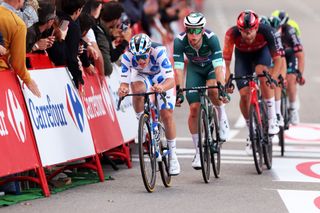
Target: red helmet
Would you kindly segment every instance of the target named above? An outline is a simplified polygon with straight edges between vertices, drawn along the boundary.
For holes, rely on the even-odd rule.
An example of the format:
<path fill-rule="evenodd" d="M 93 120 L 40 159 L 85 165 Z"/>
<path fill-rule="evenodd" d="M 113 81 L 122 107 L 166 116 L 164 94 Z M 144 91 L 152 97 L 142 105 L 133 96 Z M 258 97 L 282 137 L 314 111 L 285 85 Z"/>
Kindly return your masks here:
<path fill-rule="evenodd" d="M 237 20 L 237 25 L 238 29 L 242 30 L 253 29 L 257 28 L 259 25 L 259 20 L 258 16 L 254 11 L 250 10 L 246 10 L 242 12 L 241 12 L 238 17 Z"/>

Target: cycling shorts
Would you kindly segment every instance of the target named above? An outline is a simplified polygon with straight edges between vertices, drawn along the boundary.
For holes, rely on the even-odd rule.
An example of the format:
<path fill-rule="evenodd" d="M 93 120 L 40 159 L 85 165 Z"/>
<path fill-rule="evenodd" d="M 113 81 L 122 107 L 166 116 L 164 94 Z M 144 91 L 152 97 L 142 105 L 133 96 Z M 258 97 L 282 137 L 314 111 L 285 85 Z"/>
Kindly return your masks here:
<path fill-rule="evenodd" d="M 146 92 L 150 92 L 151 90 L 152 85 L 157 83 L 158 84 L 162 83 L 165 80 L 161 72 L 155 75 L 151 75 L 139 73 L 137 70 L 132 70 L 131 77 L 131 82 L 135 82 L 139 81 L 144 82 L 144 83 L 146 87 Z M 160 109 L 169 109 L 173 110 L 175 106 L 176 98 L 175 92 L 175 88 L 172 88 L 166 91 L 166 95 L 167 107 L 159 94 L 157 97 L 158 99 L 158 104 Z"/>
<path fill-rule="evenodd" d="M 255 67 L 258 65 L 263 65 L 269 67 L 271 66 L 272 60 L 270 52 L 267 46 L 266 46 L 261 49 L 257 51 L 251 52 L 244 52 L 240 51 L 237 49 L 235 49 L 235 77 L 239 77 L 248 75 L 252 75 L 255 71 Z M 249 84 L 248 80 L 236 80 L 236 82 L 238 89 L 239 90 L 245 87 L 249 86 Z"/>
<path fill-rule="evenodd" d="M 187 69 L 186 84 L 186 88 L 201 86 L 205 86 L 206 85 L 206 81 L 210 79 L 216 79 L 216 76 L 214 71 L 213 66 L 200 67 L 192 63 L 188 63 Z M 200 97 L 198 92 L 196 91 L 187 91 L 186 93 L 186 97 L 189 104 L 194 103 L 200 102 Z"/>

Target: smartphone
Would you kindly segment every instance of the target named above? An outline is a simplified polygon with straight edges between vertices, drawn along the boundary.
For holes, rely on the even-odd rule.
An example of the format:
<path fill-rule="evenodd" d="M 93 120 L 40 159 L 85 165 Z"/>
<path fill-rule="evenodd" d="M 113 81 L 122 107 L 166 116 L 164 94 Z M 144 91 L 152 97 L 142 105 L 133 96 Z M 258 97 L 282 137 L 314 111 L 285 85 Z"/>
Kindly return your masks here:
<path fill-rule="evenodd" d="M 68 27 L 69 23 L 69 21 L 67 20 L 62 20 L 60 23 L 59 27 L 61 31 L 66 31 Z"/>

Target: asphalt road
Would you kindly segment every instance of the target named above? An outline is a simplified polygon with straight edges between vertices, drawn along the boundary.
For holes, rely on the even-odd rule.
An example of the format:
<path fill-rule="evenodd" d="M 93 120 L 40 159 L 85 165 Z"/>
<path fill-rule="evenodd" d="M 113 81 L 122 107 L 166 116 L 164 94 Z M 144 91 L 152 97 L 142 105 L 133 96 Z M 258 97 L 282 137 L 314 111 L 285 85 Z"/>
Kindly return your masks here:
<path fill-rule="evenodd" d="M 232 102 L 226 106 L 232 130 L 232 138 L 223 146 L 221 176 L 218 180 L 212 177 L 210 184 L 204 184 L 200 171 L 192 170 L 191 163 L 194 153 L 190 136 L 187 127 L 187 105 L 177 109 L 175 115 L 178 134 L 178 153 L 182 170 L 181 174 L 173 179 L 173 187 L 165 188 L 161 183 L 159 175 L 156 192 L 150 194 L 145 191 L 141 178 L 136 156 L 133 155 L 133 169 L 127 169 L 124 165 L 120 165 L 120 170 L 114 171 L 108 166 L 104 166 L 105 174 L 112 176 L 115 180 L 75 188 L 53 195 L 48 198 L 40 199 L 4 208 L 0 208 L 0 212 L 33 212 L 128 212 L 132 213 L 137 212 L 239 212 L 253 213 L 258 212 L 264 213 L 301 212 L 320 212 L 320 204 L 319 200 L 320 192 L 320 114 L 319 110 L 320 106 L 319 96 L 320 86 L 320 77 L 318 68 L 320 67 L 319 53 L 320 45 L 316 34 L 320 34 L 320 5 L 318 0 L 277 0 L 261 1 L 207 0 L 205 4 L 205 14 L 208 21 L 208 28 L 213 30 L 219 37 L 222 45 L 225 32 L 229 26 L 233 25 L 239 12 L 244 9 L 254 9 L 258 14 L 268 15 L 275 9 L 285 9 L 300 25 L 302 32 L 302 40 L 306 54 L 306 75 L 307 84 L 300 88 L 300 113 L 302 124 L 287 132 L 288 146 L 284 157 L 280 157 L 279 148 L 275 146 L 274 157 L 274 165 L 272 170 L 264 170 L 263 175 L 257 175 L 253 163 L 252 157 L 244 151 L 246 141 L 247 131 L 239 118 L 238 97 L 236 93 L 232 96 Z"/>

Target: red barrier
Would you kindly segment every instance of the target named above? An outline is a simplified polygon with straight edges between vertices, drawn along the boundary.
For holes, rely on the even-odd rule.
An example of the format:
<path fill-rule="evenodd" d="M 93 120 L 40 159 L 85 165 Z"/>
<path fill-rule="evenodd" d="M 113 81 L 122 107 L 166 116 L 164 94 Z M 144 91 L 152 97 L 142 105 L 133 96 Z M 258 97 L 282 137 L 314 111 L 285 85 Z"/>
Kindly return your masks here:
<path fill-rule="evenodd" d="M 34 136 L 24 100 L 16 75 L 10 71 L 2 71 L 0 74 L 0 163 L 0 177 L 33 169 L 36 169 L 39 176 L 39 178 L 24 177 L 16 177 L 0 182 L 2 184 L 9 181 L 18 180 L 31 180 L 41 185 L 44 195 L 49 197 L 50 193 L 48 187 L 40 161 L 39 155 L 36 148 Z"/>
<path fill-rule="evenodd" d="M 88 75 L 84 77 L 85 84 L 84 85 L 84 96 L 82 96 L 82 100 L 85 108 L 89 123 L 93 139 L 97 153 L 102 153 L 111 149 L 119 146 L 123 144 L 123 140 L 119 125 L 112 100 L 108 90 L 107 84 L 105 80 L 99 80 L 97 75 Z"/>
<path fill-rule="evenodd" d="M 26 55 L 27 65 L 29 69 L 42 69 L 53 68 L 54 66 L 52 62 L 50 60 L 48 56 L 49 55 L 43 54 L 28 54 Z"/>

